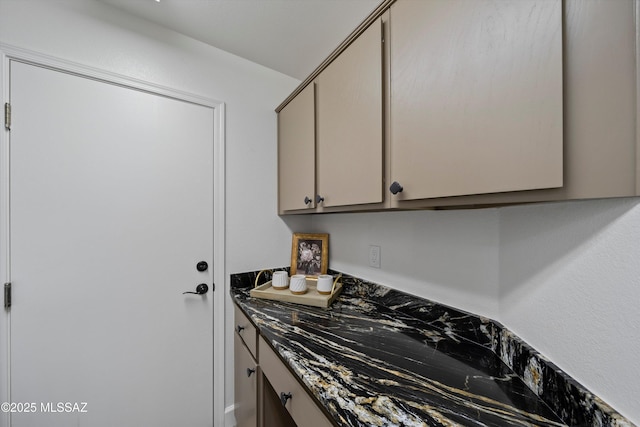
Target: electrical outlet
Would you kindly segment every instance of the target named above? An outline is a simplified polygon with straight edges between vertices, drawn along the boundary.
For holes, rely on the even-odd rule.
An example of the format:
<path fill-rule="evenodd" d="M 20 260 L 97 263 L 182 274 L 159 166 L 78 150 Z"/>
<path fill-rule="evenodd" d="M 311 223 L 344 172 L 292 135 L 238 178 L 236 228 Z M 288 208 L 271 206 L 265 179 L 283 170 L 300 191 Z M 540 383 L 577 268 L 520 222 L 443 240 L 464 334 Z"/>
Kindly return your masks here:
<path fill-rule="evenodd" d="M 372 267 L 376 268 L 380 268 L 381 264 L 380 265 L 381 253 L 381 246 L 371 245 L 369 247 L 369 266 Z"/>

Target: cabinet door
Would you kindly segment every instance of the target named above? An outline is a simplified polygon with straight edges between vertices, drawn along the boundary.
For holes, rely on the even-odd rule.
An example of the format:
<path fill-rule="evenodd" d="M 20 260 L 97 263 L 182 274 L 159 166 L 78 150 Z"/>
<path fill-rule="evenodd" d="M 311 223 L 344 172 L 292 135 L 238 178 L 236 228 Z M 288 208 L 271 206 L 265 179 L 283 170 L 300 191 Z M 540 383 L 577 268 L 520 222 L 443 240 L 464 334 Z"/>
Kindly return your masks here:
<path fill-rule="evenodd" d="M 314 85 L 310 84 L 278 113 L 278 186 L 279 208 L 280 213 L 290 210 L 296 210 L 315 207 L 314 197 L 315 191 L 315 132 L 314 109 Z"/>
<path fill-rule="evenodd" d="M 257 379 L 259 374 L 257 365 L 248 350 L 243 344 L 241 339 L 236 335 L 234 338 L 234 346 L 235 368 L 234 372 L 235 390 L 235 413 L 236 422 L 238 427 L 257 427 L 257 408 L 258 390 Z"/>
<path fill-rule="evenodd" d="M 558 187 L 563 186 L 562 2 L 558 0 L 491 1 L 487 0 L 399 0 L 391 6 L 390 29 L 390 178 L 404 186 L 404 191 L 395 196 L 398 200 L 406 200 Z"/>
<path fill-rule="evenodd" d="M 281 400 L 267 379 L 263 379 L 263 394 L 262 398 L 263 410 L 262 420 L 263 424 L 262 427 L 297 427 L 295 422 L 287 410 L 285 406 L 282 405 Z"/>
<path fill-rule="evenodd" d="M 326 68 L 317 78 L 317 192 L 324 200 L 321 205 L 326 207 L 375 203 L 383 202 L 383 193 L 382 72 L 382 21 L 378 19 Z"/>
<path fill-rule="evenodd" d="M 248 349 L 253 357 L 257 360 L 258 359 L 257 350 L 257 341 L 258 331 L 248 318 L 243 313 L 238 306 L 234 305 L 235 334 L 237 335 Z"/>
<path fill-rule="evenodd" d="M 289 413 L 297 425 L 307 427 L 331 427 L 332 423 L 323 413 L 303 387 L 294 377 L 275 352 L 261 336 L 259 339 L 259 351 L 261 363 L 265 377 L 272 387 L 274 394 L 282 399 L 282 404 Z"/>

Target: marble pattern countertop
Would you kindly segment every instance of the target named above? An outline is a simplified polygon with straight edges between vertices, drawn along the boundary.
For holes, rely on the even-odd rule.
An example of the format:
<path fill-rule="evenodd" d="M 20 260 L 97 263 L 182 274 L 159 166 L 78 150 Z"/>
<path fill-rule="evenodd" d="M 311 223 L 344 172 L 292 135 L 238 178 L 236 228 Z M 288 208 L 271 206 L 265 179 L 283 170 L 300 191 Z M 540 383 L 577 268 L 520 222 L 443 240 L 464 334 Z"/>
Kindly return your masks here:
<path fill-rule="evenodd" d="M 251 298 L 248 293 L 256 274 L 232 275 L 231 298 L 258 328 L 260 332 L 338 426 L 533 426 L 596 425 L 588 421 L 588 414 L 581 418 L 574 414 L 560 419 L 557 408 L 552 408 L 535 392 L 536 378 L 523 378 L 504 362 L 494 348 L 495 327 L 490 320 L 471 315 L 384 287 L 345 277 L 343 293 L 328 310 L 288 303 Z M 598 425 L 633 425 L 613 419 L 613 423 L 603 423 Z"/>

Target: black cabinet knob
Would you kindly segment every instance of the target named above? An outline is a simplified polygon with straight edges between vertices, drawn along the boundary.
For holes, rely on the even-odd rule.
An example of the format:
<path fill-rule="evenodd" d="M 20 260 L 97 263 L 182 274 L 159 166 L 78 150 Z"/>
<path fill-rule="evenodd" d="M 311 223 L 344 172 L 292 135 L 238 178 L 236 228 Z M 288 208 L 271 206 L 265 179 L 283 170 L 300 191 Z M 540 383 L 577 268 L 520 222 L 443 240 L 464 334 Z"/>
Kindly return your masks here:
<path fill-rule="evenodd" d="M 201 261 L 196 264 L 197 271 L 202 272 L 206 271 L 208 268 L 208 263 L 205 261 Z"/>
<path fill-rule="evenodd" d="M 312 199 L 311 199 L 307 196 L 306 195 L 304 201 L 306 205 L 310 204 L 312 201 Z"/>
<path fill-rule="evenodd" d="M 316 203 L 318 204 L 324 201 L 324 198 L 319 195 L 316 195 Z"/>
<path fill-rule="evenodd" d="M 281 392 L 280 395 L 280 399 L 283 406 L 286 406 L 287 401 L 292 398 L 292 394 L 291 393 L 287 393 Z"/>
<path fill-rule="evenodd" d="M 247 374 L 247 377 L 249 377 L 254 373 L 255 373 L 256 370 L 251 368 L 247 368 L 246 370 Z"/>
<path fill-rule="evenodd" d="M 239 335 L 245 328 L 245 327 L 238 325 L 236 327 L 236 331 Z"/>
<path fill-rule="evenodd" d="M 396 181 L 394 181 L 391 185 L 389 189 L 392 194 L 394 194 L 394 195 L 403 191 L 403 187 Z"/>

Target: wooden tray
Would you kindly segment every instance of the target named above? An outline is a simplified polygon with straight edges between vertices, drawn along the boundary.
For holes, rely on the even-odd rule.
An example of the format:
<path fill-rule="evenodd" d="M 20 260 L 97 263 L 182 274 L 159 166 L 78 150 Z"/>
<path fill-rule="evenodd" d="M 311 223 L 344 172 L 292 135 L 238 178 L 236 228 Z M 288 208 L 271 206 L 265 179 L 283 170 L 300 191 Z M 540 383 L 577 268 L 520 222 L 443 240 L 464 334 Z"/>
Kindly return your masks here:
<path fill-rule="evenodd" d="M 283 290 L 273 289 L 271 280 L 259 286 L 254 287 L 250 292 L 251 297 L 288 302 L 323 308 L 328 308 L 342 291 L 342 284 L 339 280 L 341 275 L 335 279 L 335 283 L 331 294 L 325 295 L 318 293 L 317 288 L 317 281 L 307 277 L 307 292 L 302 295 L 295 295 L 287 288 Z"/>

